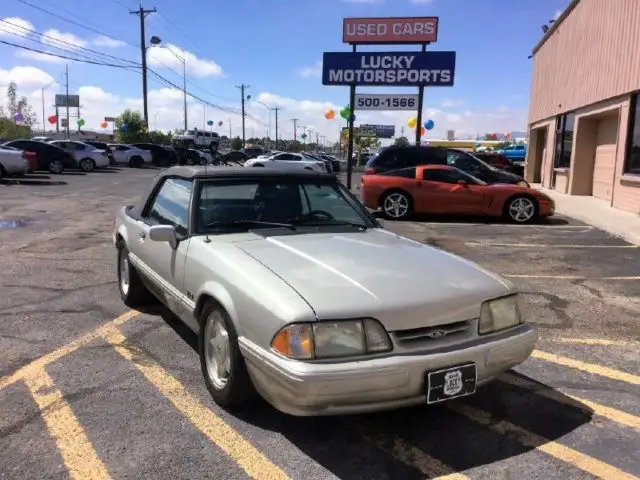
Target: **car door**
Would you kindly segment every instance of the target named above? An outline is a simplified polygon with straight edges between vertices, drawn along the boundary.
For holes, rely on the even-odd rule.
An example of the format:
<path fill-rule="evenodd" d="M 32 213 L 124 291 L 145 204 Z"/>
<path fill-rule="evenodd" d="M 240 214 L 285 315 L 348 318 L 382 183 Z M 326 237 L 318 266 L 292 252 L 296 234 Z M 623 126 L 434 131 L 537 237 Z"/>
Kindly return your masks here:
<path fill-rule="evenodd" d="M 129 249 L 139 260 L 142 265 L 142 271 L 150 281 L 150 287 L 174 313 L 183 318 L 189 309 L 188 304 L 192 302 L 186 297 L 184 290 L 184 270 L 186 257 L 190 242 L 188 235 L 188 227 L 190 203 L 194 183 L 190 180 L 175 178 L 167 178 L 159 186 L 142 213 L 141 220 L 134 222 L 129 243 Z M 173 249 L 168 242 L 153 241 L 149 239 L 149 228 L 155 225 L 170 225 L 175 228 L 179 240 L 177 248 Z"/>
<path fill-rule="evenodd" d="M 448 214 L 479 214 L 484 211 L 486 202 L 483 191 L 482 186 L 473 183 L 471 179 L 453 170 L 447 169 L 423 169 L 423 176 L 424 184 L 421 189 L 425 203 L 428 202 L 425 212 Z M 461 186 L 458 182 L 462 180 L 467 183 Z"/>

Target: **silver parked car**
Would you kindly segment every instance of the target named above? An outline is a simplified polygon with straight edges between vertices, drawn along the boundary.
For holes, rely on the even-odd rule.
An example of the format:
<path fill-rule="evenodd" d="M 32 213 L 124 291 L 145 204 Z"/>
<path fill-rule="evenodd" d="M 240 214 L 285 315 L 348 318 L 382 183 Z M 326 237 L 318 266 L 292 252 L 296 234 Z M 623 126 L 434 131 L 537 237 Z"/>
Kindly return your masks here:
<path fill-rule="evenodd" d="M 311 172 L 198 166 L 169 168 L 157 176 L 148 192 L 137 204 L 122 208 L 117 215 L 112 237 L 118 253 L 118 280 L 121 297 L 131 307 L 141 307 L 158 299 L 199 335 L 200 360 L 205 382 L 216 403 L 228 408 L 240 404 L 257 392 L 277 409 L 296 416 L 359 413 L 426 403 L 431 404 L 475 393 L 476 388 L 529 358 L 538 336 L 521 316 L 517 292 L 511 283 L 465 259 L 385 231 L 344 186 L 332 175 Z"/>

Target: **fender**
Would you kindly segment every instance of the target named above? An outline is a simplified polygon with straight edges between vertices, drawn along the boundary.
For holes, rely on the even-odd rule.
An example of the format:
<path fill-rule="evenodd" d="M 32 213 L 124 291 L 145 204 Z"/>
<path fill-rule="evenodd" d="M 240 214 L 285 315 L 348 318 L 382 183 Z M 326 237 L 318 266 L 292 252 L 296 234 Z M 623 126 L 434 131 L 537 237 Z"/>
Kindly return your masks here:
<path fill-rule="evenodd" d="M 219 303 L 226 311 L 233 322 L 237 331 L 240 335 L 241 331 L 239 323 L 238 314 L 231 296 L 227 290 L 222 284 L 211 280 L 205 282 L 198 291 L 196 295 L 196 308 L 194 312 L 194 317 L 198 315 L 201 305 L 201 301 L 204 296 L 210 296 Z M 195 321 L 200 321 L 197 317 Z"/>

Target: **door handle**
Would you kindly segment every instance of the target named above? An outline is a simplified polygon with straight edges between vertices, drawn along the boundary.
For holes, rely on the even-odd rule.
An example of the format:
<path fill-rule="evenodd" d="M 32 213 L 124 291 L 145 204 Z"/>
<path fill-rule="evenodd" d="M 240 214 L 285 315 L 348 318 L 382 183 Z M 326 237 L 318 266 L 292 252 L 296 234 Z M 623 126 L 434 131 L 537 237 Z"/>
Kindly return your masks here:
<path fill-rule="evenodd" d="M 143 240 L 146 238 L 146 232 L 142 232 L 140 234 L 139 232 L 139 237 L 142 241 Z"/>

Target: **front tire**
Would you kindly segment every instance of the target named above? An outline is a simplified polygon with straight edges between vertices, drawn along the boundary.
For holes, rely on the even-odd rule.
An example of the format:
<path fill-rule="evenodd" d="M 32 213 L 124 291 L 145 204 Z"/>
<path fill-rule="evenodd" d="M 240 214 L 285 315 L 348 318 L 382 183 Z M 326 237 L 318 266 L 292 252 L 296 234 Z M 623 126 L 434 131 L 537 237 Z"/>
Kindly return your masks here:
<path fill-rule="evenodd" d="M 199 350 L 201 368 L 207 388 L 216 403 L 222 407 L 227 408 L 238 407 L 246 403 L 255 396 L 255 391 L 239 348 L 237 332 L 227 312 L 220 305 L 210 300 L 204 306 L 200 315 Z"/>
<path fill-rule="evenodd" d="M 118 285 L 121 298 L 125 305 L 131 308 L 138 308 L 147 306 L 153 303 L 153 296 L 142 282 L 139 275 L 135 269 L 130 263 L 129 256 L 129 252 L 125 245 L 118 249 Z"/>
<path fill-rule="evenodd" d="M 390 220 L 407 220 L 413 213 L 413 200 L 409 194 L 403 191 L 397 190 L 393 190 L 384 194 L 380 202 L 384 217 Z"/>
<path fill-rule="evenodd" d="M 94 160 L 90 158 L 83 158 L 79 163 L 79 167 L 83 172 L 88 173 L 92 172 L 95 168 L 96 164 Z"/>
<path fill-rule="evenodd" d="M 130 160 L 130 167 L 133 168 L 141 168 L 144 162 L 143 158 L 139 156 L 133 156 Z"/>
<path fill-rule="evenodd" d="M 533 222 L 538 218 L 539 210 L 538 202 L 532 197 L 527 195 L 518 195 L 513 197 L 512 197 L 506 202 L 503 213 L 506 219 L 514 223 L 523 224 Z"/>

